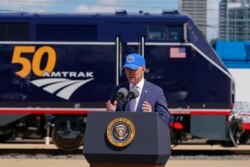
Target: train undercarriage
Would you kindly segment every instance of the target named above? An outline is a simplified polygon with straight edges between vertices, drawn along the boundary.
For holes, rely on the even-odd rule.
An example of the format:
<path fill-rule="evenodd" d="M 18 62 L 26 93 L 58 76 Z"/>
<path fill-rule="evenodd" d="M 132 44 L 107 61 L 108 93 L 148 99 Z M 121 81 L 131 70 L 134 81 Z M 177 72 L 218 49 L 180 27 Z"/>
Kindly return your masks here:
<path fill-rule="evenodd" d="M 60 149 L 69 152 L 73 151 L 77 149 L 83 145 L 84 132 L 85 128 L 86 118 L 85 116 L 69 115 L 65 116 L 61 115 L 29 115 L 8 124 L 4 126 L 1 126 L 0 131 L 0 142 L 5 143 L 11 140 L 16 139 L 20 140 L 21 139 L 42 139 L 46 137 L 50 137 L 55 145 Z"/>
<path fill-rule="evenodd" d="M 84 144 L 83 142 L 85 130 L 86 120 L 86 115 L 35 115 L 31 114 L 8 124 L 5 126 L 1 126 L 0 133 L 0 142 L 2 143 L 6 142 L 10 139 L 16 138 L 29 139 L 42 139 L 49 136 L 53 142 L 58 148 L 67 152 L 71 152 L 77 149 Z M 236 147 L 240 144 L 245 144 L 249 139 L 250 135 L 250 131 L 242 129 L 242 119 L 234 119 L 226 123 L 225 128 L 226 128 L 225 132 L 220 132 L 220 138 L 216 133 L 214 138 L 214 136 L 208 136 L 207 140 L 207 144 L 220 144 L 227 147 L 232 146 Z M 204 138 L 206 137 L 193 134 L 198 134 L 201 132 L 196 132 L 197 130 L 193 128 L 192 121 L 192 115 L 175 115 L 171 124 L 171 139 L 172 144 L 180 144 L 184 141 L 195 139 Z M 214 127 L 210 124 L 211 128 Z M 210 132 L 207 133 L 211 134 Z"/>
<path fill-rule="evenodd" d="M 244 129 L 242 119 L 237 119 L 234 118 L 226 123 L 225 127 L 225 132 L 221 132 L 224 133 L 224 138 L 219 137 L 215 137 L 219 135 L 217 134 L 210 133 L 208 137 L 207 138 L 206 143 L 211 145 L 215 144 L 219 144 L 225 147 L 236 147 L 241 144 L 246 144 L 247 142 L 250 138 L 250 130 L 248 129 Z M 193 135 L 192 128 L 192 126 L 190 129 L 190 122 L 192 125 L 192 121 L 190 121 L 190 115 L 180 115 L 174 117 L 174 120 L 171 125 L 171 136 L 172 144 L 180 144 L 184 141 L 196 139 L 200 139 L 202 137 Z"/>

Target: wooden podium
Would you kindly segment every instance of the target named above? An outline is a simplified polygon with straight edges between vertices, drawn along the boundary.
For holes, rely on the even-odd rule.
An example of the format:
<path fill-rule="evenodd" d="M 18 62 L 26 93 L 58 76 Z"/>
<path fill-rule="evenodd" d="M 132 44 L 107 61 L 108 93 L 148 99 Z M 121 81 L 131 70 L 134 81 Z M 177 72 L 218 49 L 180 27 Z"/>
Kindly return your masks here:
<path fill-rule="evenodd" d="M 90 165 L 90 167 L 136 167 L 140 166 L 145 167 L 161 167 L 165 166 L 171 153 L 169 128 L 160 118 L 157 113 L 129 112 L 92 112 L 88 114 L 87 120 L 87 124 L 85 133 L 83 154 Z M 120 135 L 119 132 L 122 132 L 126 131 Z"/>

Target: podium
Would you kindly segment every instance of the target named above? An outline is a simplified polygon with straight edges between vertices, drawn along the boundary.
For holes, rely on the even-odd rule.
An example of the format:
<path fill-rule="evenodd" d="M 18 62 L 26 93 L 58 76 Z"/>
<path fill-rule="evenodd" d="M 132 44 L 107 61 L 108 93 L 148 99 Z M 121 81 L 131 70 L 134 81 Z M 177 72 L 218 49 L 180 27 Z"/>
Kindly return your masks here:
<path fill-rule="evenodd" d="M 161 167 L 165 166 L 171 153 L 171 147 L 169 128 L 160 118 L 157 113 L 153 112 L 152 113 L 138 112 L 92 112 L 88 114 L 84 142 L 83 154 L 90 165 L 90 167 L 136 167 L 140 166 L 147 167 Z"/>

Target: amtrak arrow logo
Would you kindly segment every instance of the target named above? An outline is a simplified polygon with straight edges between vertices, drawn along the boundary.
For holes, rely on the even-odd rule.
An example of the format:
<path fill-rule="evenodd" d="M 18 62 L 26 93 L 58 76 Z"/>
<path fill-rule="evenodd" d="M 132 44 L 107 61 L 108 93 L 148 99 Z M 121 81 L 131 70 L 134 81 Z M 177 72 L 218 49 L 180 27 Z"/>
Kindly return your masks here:
<path fill-rule="evenodd" d="M 62 78 L 45 78 L 41 79 L 37 79 L 30 82 L 38 87 L 43 87 L 44 90 L 52 94 L 56 92 L 58 93 L 56 95 L 61 98 L 68 100 L 71 96 L 78 88 L 94 79 L 95 78 L 92 78 L 84 80 L 73 80 Z M 60 92 L 57 92 L 58 91 Z"/>

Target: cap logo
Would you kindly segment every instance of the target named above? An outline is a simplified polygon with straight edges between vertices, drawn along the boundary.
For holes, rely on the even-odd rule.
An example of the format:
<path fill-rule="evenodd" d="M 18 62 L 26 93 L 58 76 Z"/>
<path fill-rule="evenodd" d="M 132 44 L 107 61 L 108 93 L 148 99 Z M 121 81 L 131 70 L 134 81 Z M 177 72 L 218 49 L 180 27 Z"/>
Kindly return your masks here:
<path fill-rule="evenodd" d="M 127 58 L 127 62 L 131 63 L 132 62 L 134 61 L 134 57 L 132 56 L 128 56 Z"/>

